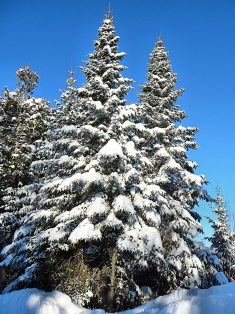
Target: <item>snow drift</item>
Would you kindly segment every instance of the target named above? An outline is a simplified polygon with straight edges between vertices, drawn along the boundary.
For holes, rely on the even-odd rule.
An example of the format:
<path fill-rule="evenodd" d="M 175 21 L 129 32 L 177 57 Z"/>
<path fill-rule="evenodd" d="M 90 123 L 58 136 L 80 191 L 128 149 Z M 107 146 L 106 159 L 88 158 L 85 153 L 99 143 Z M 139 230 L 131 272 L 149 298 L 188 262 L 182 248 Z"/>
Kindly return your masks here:
<path fill-rule="evenodd" d="M 168 295 L 159 297 L 147 303 L 132 310 L 128 310 L 122 313 L 129 314 L 137 314 L 141 313 L 148 314 L 227 314 L 235 314 L 235 280 L 234 282 L 220 286 L 215 286 L 205 290 L 196 289 L 188 290 L 183 289 L 175 291 Z M 79 305 L 77 305 L 71 301 L 70 297 L 58 291 L 50 292 L 46 292 L 35 289 L 26 289 L 0 295 L 0 313 L 3 314 L 78 314 L 104 314 L 104 310 L 88 310 Z"/>

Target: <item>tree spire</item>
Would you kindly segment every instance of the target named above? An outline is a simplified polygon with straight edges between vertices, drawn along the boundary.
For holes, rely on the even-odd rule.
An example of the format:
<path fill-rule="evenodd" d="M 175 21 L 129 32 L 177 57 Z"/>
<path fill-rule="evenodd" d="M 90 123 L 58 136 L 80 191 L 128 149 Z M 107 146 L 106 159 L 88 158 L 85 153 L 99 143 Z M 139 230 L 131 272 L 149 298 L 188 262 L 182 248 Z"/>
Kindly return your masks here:
<path fill-rule="evenodd" d="M 112 18 L 112 11 L 114 10 L 111 10 L 110 3 L 109 1 L 109 8 L 105 13 L 105 18 L 108 19 Z"/>
<path fill-rule="evenodd" d="M 68 65 L 68 70 L 67 71 L 69 75 L 69 77 L 73 76 L 73 74 L 77 73 L 75 72 L 77 71 L 73 70 L 72 65 L 72 58 L 71 61 L 71 70 L 70 70 Z"/>

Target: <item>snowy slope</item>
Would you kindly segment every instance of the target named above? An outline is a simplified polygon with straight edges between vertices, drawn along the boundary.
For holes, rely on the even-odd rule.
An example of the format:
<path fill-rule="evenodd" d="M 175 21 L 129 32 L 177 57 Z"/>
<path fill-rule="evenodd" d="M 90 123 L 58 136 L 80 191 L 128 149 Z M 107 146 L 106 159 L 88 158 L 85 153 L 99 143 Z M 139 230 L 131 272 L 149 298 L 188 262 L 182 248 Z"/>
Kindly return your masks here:
<path fill-rule="evenodd" d="M 232 283 L 221 286 L 216 286 L 212 287 L 207 290 L 202 290 L 198 289 L 188 290 L 183 289 L 175 291 L 166 296 L 159 297 L 154 300 L 132 310 L 128 310 L 122 313 L 129 314 L 137 314 L 141 313 L 150 314 L 235 314 L 235 282 Z M 81 306 L 74 304 L 68 296 L 60 292 L 56 291 L 50 293 L 37 290 L 38 289 L 23 289 L 25 290 L 16 291 L 6 294 L 0 296 L 0 313 L 3 314 L 81 314 L 104 314 L 104 310 L 95 310 L 91 311 L 86 309 Z"/>

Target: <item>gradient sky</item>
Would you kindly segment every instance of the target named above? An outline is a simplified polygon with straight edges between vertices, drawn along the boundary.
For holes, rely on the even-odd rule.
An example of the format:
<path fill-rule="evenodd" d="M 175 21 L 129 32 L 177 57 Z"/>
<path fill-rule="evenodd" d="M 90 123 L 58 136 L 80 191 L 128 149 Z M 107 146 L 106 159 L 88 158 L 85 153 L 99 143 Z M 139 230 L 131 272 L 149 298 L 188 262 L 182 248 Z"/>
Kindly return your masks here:
<path fill-rule="evenodd" d="M 120 36 L 119 52 L 123 51 L 128 53 L 121 63 L 129 68 L 123 72 L 123 76 L 135 79 L 135 90 L 130 92 L 127 98 L 131 101 L 137 102 L 136 94 L 139 90 L 138 85 L 144 83 L 150 54 L 160 33 L 166 47 L 170 52 L 170 56 L 173 72 L 178 74 L 177 88 L 185 87 L 186 91 L 177 103 L 186 111 L 189 117 L 182 122 L 183 126 L 195 126 L 200 128 L 197 139 L 200 150 L 189 152 L 190 159 L 199 163 L 196 174 L 204 174 L 210 183 L 207 187 L 210 196 L 215 197 L 215 188 L 218 184 L 231 212 L 235 214 L 235 172 L 234 168 L 235 140 L 234 124 L 235 108 L 235 0 L 113 0 L 110 5 L 113 10 L 116 35 Z M 0 0 L 0 38 L 1 42 L 0 57 L 0 91 L 6 86 L 12 91 L 16 88 L 16 80 L 15 73 L 19 68 L 29 64 L 33 71 L 37 72 L 40 77 L 39 83 L 34 95 L 47 98 L 54 107 L 54 100 L 60 97 L 59 89 L 65 89 L 66 70 L 73 60 L 73 68 L 83 65 L 82 60 L 87 60 L 87 55 L 94 51 L 93 40 L 97 39 L 97 30 L 102 24 L 104 12 L 108 7 L 110 1 L 98 0 L 83 1 L 79 0 Z M 203 216 L 208 215 L 214 218 L 208 203 L 200 202 L 199 208 L 194 208 Z M 202 223 L 206 236 L 210 236 L 213 231 L 203 217 Z M 83 74 L 79 68 L 77 74 L 78 87 L 85 82 Z"/>

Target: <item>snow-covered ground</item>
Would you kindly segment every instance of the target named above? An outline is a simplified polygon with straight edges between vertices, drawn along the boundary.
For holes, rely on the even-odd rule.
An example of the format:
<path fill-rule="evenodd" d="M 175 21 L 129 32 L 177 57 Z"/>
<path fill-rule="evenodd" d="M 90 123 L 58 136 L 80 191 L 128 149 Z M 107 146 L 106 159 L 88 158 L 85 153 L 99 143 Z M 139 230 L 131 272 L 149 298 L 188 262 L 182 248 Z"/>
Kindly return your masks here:
<path fill-rule="evenodd" d="M 159 297 L 147 303 L 132 310 L 128 310 L 122 313 L 129 314 L 197 314 L 235 314 L 235 280 L 234 282 L 220 286 L 211 287 L 210 289 L 206 290 L 195 289 L 191 290 L 177 290 L 166 296 Z M 68 296 L 60 292 L 56 291 L 50 293 L 41 291 L 36 289 L 26 289 L 17 291 L 2 295 L 0 295 L 0 313 L 3 314 L 84 314 L 104 314 L 104 310 L 95 310 L 91 311 L 86 309 L 81 306 L 74 304 Z"/>

